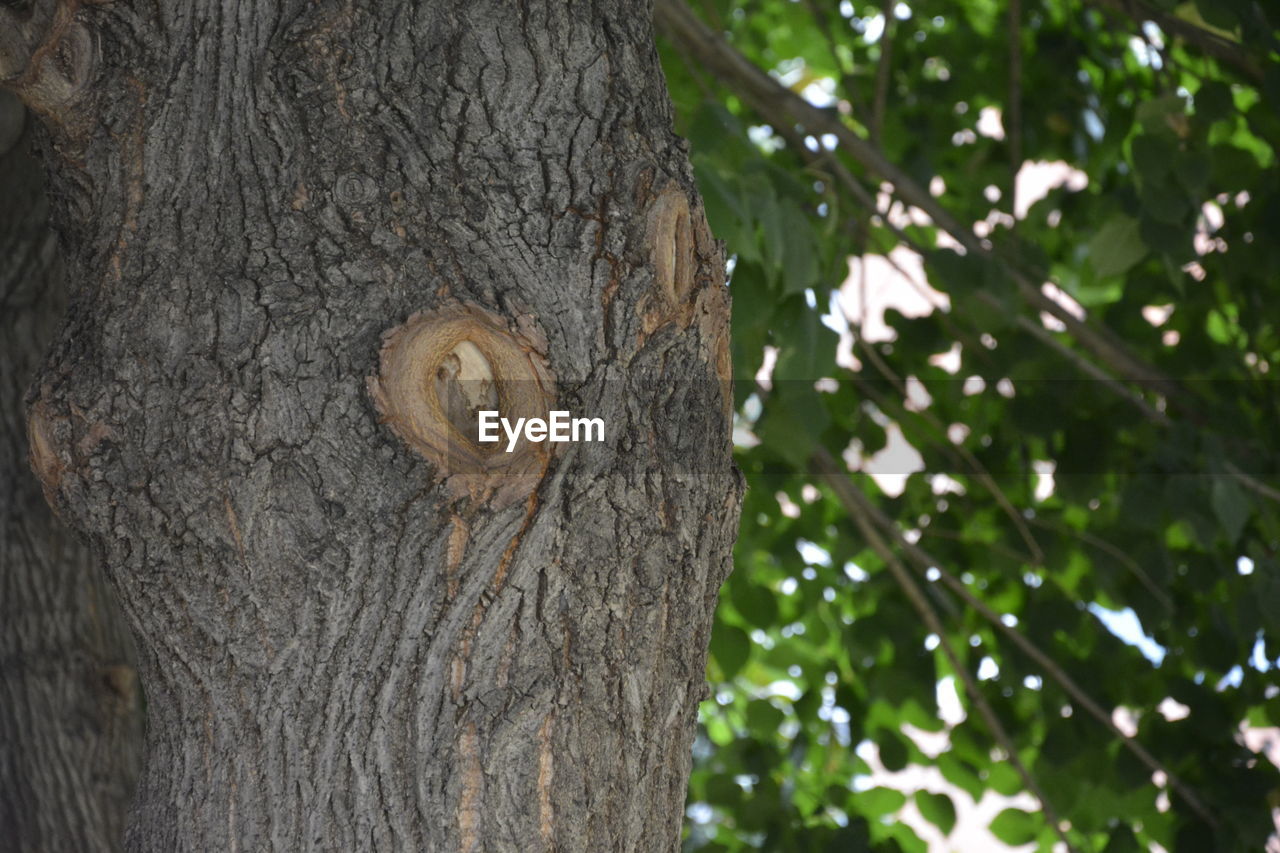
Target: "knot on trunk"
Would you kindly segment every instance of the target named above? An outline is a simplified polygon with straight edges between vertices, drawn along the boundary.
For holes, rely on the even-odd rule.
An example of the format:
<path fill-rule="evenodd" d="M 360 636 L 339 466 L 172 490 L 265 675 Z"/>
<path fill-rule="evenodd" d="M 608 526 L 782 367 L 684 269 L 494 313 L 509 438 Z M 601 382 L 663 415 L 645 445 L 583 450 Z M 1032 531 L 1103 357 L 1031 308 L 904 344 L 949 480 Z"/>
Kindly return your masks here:
<path fill-rule="evenodd" d="M 544 472 L 551 456 L 547 446 L 519 438 L 510 449 L 506 440 L 487 443 L 480 442 L 479 413 L 494 410 L 504 419 L 546 418 L 554 402 L 554 378 L 544 358 L 545 340 L 528 322 L 515 332 L 504 319 L 472 304 L 459 304 L 413 314 L 405 323 L 384 332 L 378 376 L 367 379 L 368 390 L 382 421 L 412 450 L 433 464 L 454 497 L 471 497 L 506 505 L 529 495 Z"/>
<path fill-rule="evenodd" d="M 30 466 L 42 485 L 45 498 L 49 505 L 56 510 L 56 498 L 63 476 L 67 469 L 69 460 L 64 460 L 58 451 L 59 441 L 55 433 L 54 424 L 41 401 L 31 405 L 28 415 L 28 453 Z"/>
<path fill-rule="evenodd" d="M 718 326 L 722 321 L 727 332 L 728 304 L 723 284 L 724 263 L 722 253 L 711 234 L 703 210 L 696 200 L 691 204 L 689 195 L 681 185 L 673 182 L 664 187 L 649 206 L 647 242 L 655 278 L 653 291 L 642 302 L 643 333 L 646 338 L 663 325 L 673 321 L 683 330 L 696 320 L 700 327 L 708 324 Z M 717 363 L 717 369 L 725 379 L 729 372 Z M 718 327 L 706 338 L 717 337 L 721 331 Z M 717 342 L 711 348 L 717 350 L 721 347 Z"/>
<path fill-rule="evenodd" d="M 102 422 L 88 420 L 86 415 L 73 406 L 61 413 L 48 403 L 49 391 L 46 387 L 30 406 L 28 412 L 28 459 L 30 466 L 42 485 L 44 497 L 51 508 L 61 516 L 60 501 L 65 487 L 72 483 L 84 481 L 94 456 L 104 442 L 115 437 L 113 430 Z"/>
<path fill-rule="evenodd" d="M 98 65 L 99 53 L 96 35 L 75 17 L 81 3 L 62 0 L 35 0 L 22 9 L 0 6 L 0 83 L 16 92 L 29 107 L 47 115 L 54 114 L 76 101 L 89 85 Z"/>
<path fill-rule="evenodd" d="M 731 381 L 732 368 L 729 345 L 730 304 L 728 290 L 724 283 L 724 261 L 722 248 L 712 236 L 702 207 L 695 196 L 691 205 L 689 193 L 678 183 L 669 183 L 655 197 L 649 207 L 647 237 L 655 281 L 653 290 L 641 303 L 642 341 L 666 323 L 674 322 L 683 330 L 695 325 L 699 335 L 703 358 L 713 366 L 717 376 L 724 384 Z M 642 192 L 648 194 L 648 183 L 642 181 Z"/>
<path fill-rule="evenodd" d="M 664 188 L 650 208 L 650 239 L 660 300 L 670 311 L 675 311 L 686 302 L 692 288 L 698 264 L 695 249 L 695 237 L 688 197 L 682 188 L 674 184 Z M 705 221 L 698 224 L 705 231 Z"/>

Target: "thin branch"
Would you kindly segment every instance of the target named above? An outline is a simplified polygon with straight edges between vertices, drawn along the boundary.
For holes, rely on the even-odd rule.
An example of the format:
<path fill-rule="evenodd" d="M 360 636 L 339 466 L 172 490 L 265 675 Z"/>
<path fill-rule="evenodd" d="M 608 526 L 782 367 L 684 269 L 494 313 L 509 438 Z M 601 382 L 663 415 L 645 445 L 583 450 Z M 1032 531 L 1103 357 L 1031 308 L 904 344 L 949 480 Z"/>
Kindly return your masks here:
<path fill-rule="evenodd" d="M 1227 462 L 1225 466 L 1229 474 L 1239 481 L 1242 485 L 1258 494 L 1271 500 L 1280 503 L 1280 491 L 1273 488 L 1240 470 L 1234 463 Z"/>
<path fill-rule="evenodd" d="M 1134 560 L 1118 547 L 1103 539 L 1085 531 L 1072 530 L 1059 525 L 1054 525 L 1039 519 L 1032 519 L 1031 523 L 1036 526 L 1075 538 L 1105 553 L 1126 567 L 1163 606 L 1168 611 L 1173 611 L 1173 603 L 1169 595 L 1157 585 L 1147 572 Z"/>
<path fill-rule="evenodd" d="M 1093 363 L 1062 343 L 1040 324 L 1033 319 L 1020 314 L 1017 319 L 1017 325 L 1074 365 L 1082 372 L 1105 385 L 1108 389 L 1130 402 L 1149 420 L 1162 426 L 1169 426 L 1171 422 L 1167 415 L 1151 406 L 1142 396 Z"/>
<path fill-rule="evenodd" d="M 1019 631 L 1005 624 L 987 604 L 972 594 L 966 585 L 923 549 L 905 538 L 893 520 L 885 514 L 845 475 L 841 478 L 843 485 L 836 493 L 848 514 L 854 518 L 871 518 L 882 529 L 893 536 L 922 574 L 932 568 L 939 573 L 939 579 L 963 601 L 1009 639 L 1085 710 L 1111 733 L 1150 770 L 1164 774 L 1171 788 L 1209 825 L 1216 827 L 1219 823 L 1196 794 L 1138 741 L 1125 735 L 1114 723 L 1110 714 L 1088 695 L 1053 659 Z"/>
<path fill-rule="evenodd" d="M 969 548 L 979 547 L 1018 562 L 1026 562 L 1026 555 L 1014 549 L 996 542 L 975 542 L 966 538 L 959 532 L 937 528 L 932 525 L 920 530 L 922 539 L 944 539 L 959 543 Z"/>
<path fill-rule="evenodd" d="M 955 458 L 963 460 L 972 475 L 980 482 L 995 499 L 1028 547 L 1030 555 L 1022 555 L 1020 561 L 1032 565 L 1044 565 L 1044 553 L 1023 519 L 989 471 L 967 448 L 952 445 L 946 440 L 946 426 L 930 411 L 912 411 L 901 405 L 896 405 L 896 409 L 899 415 L 908 413 L 932 427 L 936 438 L 945 439 L 936 445 Z M 878 352 L 858 334 L 857 339 L 863 353 L 880 374 L 894 385 L 896 391 L 905 399 L 909 396 L 907 387 L 883 360 Z"/>
<path fill-rule="evenodd" d="M 1109 390 L 1132 404 L 1149 420 L 1162 426 L 1169 426 L 1171 422 L 1167 415 L 1151 406 L 1141 395 L 1057 339 L 1035 319 L 1019 314 L 1016 319 L 1017 325 L 1091 378 L 1101 382 Z M 799 134 L 783 133 L 784 137 L 812 164 L 821 163 L 840 185 L 845 187 L 858 202 L 871 211 L 876 211 L 875 202 L 870 193 L 832 152 L 812 152 L 801 144 L 792 142 Z M 884 224 L 899 241 L 922 257 L 926 257 L 926 250 L 906 232 L 884 218 Z M 886 253 L 885 258 L 906 280 L 919 290 L 914 280 Z M 994 307 L 999 307 L 998 300 L 984 293 L 978 297 Z M 919 291 L 930 302 L 927 293 Z M 1280 493 L 1275 493 L 1278 500 Z"/>
<path fill-rule="evenodd" d="M 960 449 L 968 456 L 982 469 L 974 474 L 986 488 L 996 499 L 1002 510 L 1011 521 L 1026 545 L 1031 551 L 1031 558 L 1027 563 L 1037 566 L 1043 566 L 1045 562 L 1045 555 L 1037 540 L 1031 532 L 1024 518 L 1016 509 L 987 469 L 983 466 L 965 448 Z"/>
<path fill-rule="evenodd" d="M 834 66 L 840 74 L 840 81 L 842 93 L 851 106 L 857 106 L 857 95 L 855 82 L 850 71 L 846 69 L 839 52 L 839 43 L 832 28 L 827 14 L 820 8 L 816 0 L 805 0 L 805 4 L 813 18 L 817 27 L 826 41 Z"/>
<path fill-rule="evenodd" d="M 1198 50 L 1232 68 L 1253 83 L 1260 84 L 1264 81 L 1263 68 L 1236 43 L 1183 19 L 1160 10 L 1141 0 L 1089 0 L 1095 5 L 1118 11 L 1139 23 L 1149 21 L 1158 25 L 1164 32 L 1180 38 Z"/>
<path fill-rule="evenodd" d="M 1008 94 L 1004 122 L 1008 146 L 1011 171 L 1009 193 L 1009 207 L 1011 214 L 1017 210 L 1017 176 L 1023 163 L 1022 146 L 1022 75 L 1023 71 L 1022 50 L 1022 13 L 1021 0 L 1009 0 L 1008 16 L 1009 64 Z"/>
<path fill-rule="evenodd" d="M 929 631 L 936 636 L 947 659 L 960 678 L 966 693 L 983 719 L 985 724 L 1028 790 L 1037 797 L 1047 821 L 1069 851 L 1075 851 L 1050 800 L 1020 758 L 1015 745 L 978 686 L 974 677 L 962 663 L 950 641 L 938 615 L 908 570 L 875 528 L 860 513 L 849 511 L 848 515 L 865 539 L 882 559 Z M 828 451 L 821 447 L 813 456 L 812 467 L 815 475 L 832 488 L 842 502 L 846 502 L 846 493 L 856 489 L 852 484 L 847 472 L 840 467 Z"/>
<path fill-rule="evenodd" d="M 891 79 L 894 40 L 897 27 L 894 13 L 895 0 L 882 0 L 881 15 L 884 19 L 884 26 L 880 41 L 880 55 L 877 65 L 873 106 L 869 129 L 871 144 L 877 146 L 881 144 L 884 119 L 887 107 L 888 92 Z"/>
<path fill-rule="evenodd" d="M 701 22 L 681 0 L 655 0 L 655 22 L 684 51 L 692 55 L 714 73 L 774 127 L 793 122 L 804 125 L 814 136 L 830 132 L 850 155 L 870 171 L 892 184 L 903 200 L 925 212 L 939 228 L 947 232 L 967 250 L 1000 261 L 1013 278 L 1020 293 L 1034 307 L 1057 317 L 1074 337 L 1122 376 L 1154 385 L 1169 397 L 1185 397 L 1185 391 L 1161 372 L 1130 353 L 1127 346 L 1109 330 L 1096 328 L 1082 321 L 1040 291 L 1041 276 L 1032 277 L 1001 256 L 993 255 L 991 249 L 898 166 L 889 161 L 879 149 L 857 135 L 833 113 L 816 107 L 775 80 Z"/>

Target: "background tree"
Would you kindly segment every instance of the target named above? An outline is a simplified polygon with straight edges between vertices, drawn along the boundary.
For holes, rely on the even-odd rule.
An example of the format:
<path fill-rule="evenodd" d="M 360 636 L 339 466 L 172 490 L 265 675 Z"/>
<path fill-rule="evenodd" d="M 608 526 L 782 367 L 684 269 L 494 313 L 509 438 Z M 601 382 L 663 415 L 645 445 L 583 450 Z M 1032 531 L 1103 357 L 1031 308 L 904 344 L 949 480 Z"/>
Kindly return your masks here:
<path fill-rule="evenodd" d="M 726 240 L 730 261 L 740 461 L 750 483 L 735 563 L 717 614 L 711 669 L 716 698 L 703 706 L 686 847 L 698 850 L 921 850 L 956 826 L 958 802 L 1024 793 L 990 824 L 996 838 L 1045 850 L 1261 850 L 1274 829 L 1280 778 L 1258 743 L 1279 721 L 1280 606 L 1277 367 L 1280 363 L 1277 145 L 1280 141 L 1280 70 L 1275 11 L 1253 2 L 769 2 L 658 0 L 658 23 L 669 38 L 665 66 L 714 232 Z M 892 280 L 917 306 L 877 313 L 875 292 Z M 916 769 L 916 793 L 883 787 L 883 770 Z M 901 490 L 857 472 L 876 470 L 910 474 Z M 903 818 L 923 815 L 919 835 Z"/>
<path fill-rule="evenodd" d="M 31 153 L 31 131 L 22 106 L 11 94 L 0 90 L 0 300 L 0 847 L 18 853 L 54 853 L 58 851 L 108 851 L 120 848 L 128 803 L 141 759 L 141 702 L 128 634 L 93 555 L 52 514 L 29 467 L 23 397 L 65 308 L 67 291 L 53 233 L 49 230 L 41 170 Z"/>
<path fill-rule="evenodd" d="M 682 143 L 674 136 L 647 7 L 630 3 L 513 4 L 492 2 L 66 4 L 42 1 L 0 7 L 0 74 L 41 117 L 54 219 L 63 234 L 72 293 L 68 314 L 27 402 L 34 465 L 51 500 L 94 544 L 135 634 L 147 703 L 146 758 L 127 838 L 129 850 L 670 850 L 677 842 L 715 596 L 728 567 L 741 487 L 730 463 L 728 308 L 721 255 L 709 237 Z M 492 452 L 474 442 L 475 410 L 491 404 L 512 415 L 541 414 L 553 406 L 607 420 L 607 442 Z"/>

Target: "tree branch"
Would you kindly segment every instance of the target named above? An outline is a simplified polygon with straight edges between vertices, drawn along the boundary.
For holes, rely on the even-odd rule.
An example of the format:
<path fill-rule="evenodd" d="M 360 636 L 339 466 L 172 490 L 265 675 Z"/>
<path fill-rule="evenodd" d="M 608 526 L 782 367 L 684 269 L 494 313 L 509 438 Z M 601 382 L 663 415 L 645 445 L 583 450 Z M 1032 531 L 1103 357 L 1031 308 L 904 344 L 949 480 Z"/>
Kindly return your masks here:
<path fill-rule="evenodd" d="M 1057 339 L 1035 319 L 1019 314 L 1015 320 L 1019 327 L 1088 376 L 1102 383 L 1106 388 L 1132 404 L 1148 419 L 1162 426 L 1168 426 L 1171 422 L 1166 414 L 1154 408 L 1136 391 Z M 811 152 L 802 145 L 794 146 L 809 164 L 819 164 L 860 203 L 871 212 L 876 212 L 876 202 L 869 192 L 830 151 Z M 927 250 L 902 229 L 885 219 L 884 224 L 900 241 L 923 258 Z M 987 304 L 1000 308 L 998 300 L 983 292 L 980 296 Z M 777 129 L 789 141 L 798 136 L 789 129 Z M 886 259 L 896 268 L 896 263 L 886 254 Z M 906 280 L 913 280 L 899 269 Z"/>
<path fill-rule="evenodd" d="M 805 0 L 805 4 L 814 20 L 815 24 L 824 37 L 832 58 L 833 64 L 840 76 L 840 85 L 845 98 L 852 105 L 856 105 L 858 98 L 854 79 L 841 59 L 838 49 L 839 43 L 830 25 L 826 12 L 820 8 L 816 0 Z"/>
<path fill-rule="evenodd" d="M 849 511 L 848 515 L 865 539 L 882 559 L 929 631 L 937 637 L 947 659 L 960 678 L 966 693 L 974 704 L 985 724 L 1028 790 L 1037 797 L 1047 821 L 1069 851 L 1075 851 L 1051 802 L 1018 755 L 1015 745 L 978 686 L 974 677 L 960 661 L 936 612 L 901 561 L 863 514 Z M 847 508 L 845 493 L 856 489 L 850 481 L 847 471 L 843 470 L 825 448 L 820 448 L 813 456 L 812 465 L 815 475 L 828 484 Z"/>
<path fill-rule="evenodd" d="M 888 94 L 892 73 L 893 49 L 897 26 L 893 11 L 896 0 L 883 0 L 881 7 L 881 15 L 884 19 L 884 27 L 880 40 L 880 56 L 877 64 L 873 105 L 869 128 L 871 143 L 877 146 L 881 144 L 884 119 L 887 107 Z"/>
<path fill-rule="evenodd" d="M 1140 0 L 1089 0 L 1095 5 L 1117 11 L 1138 22 L 1150 21 L 1156 24 L 1166 33 L 1178 37 L 1207 55 L 1230 67 L 1254 84 L 1261 84 L 1264 79 L 1264 73 L 1261 66 L 1235 43 L 1183 19 L 1155 8 Z"/>
<path fill-rule="evenodd" d="M 943 583 L 963 601 L 1009 639 L 1033 661 L 1077 703 L 1099 722 L 1145 765 L 1154 772 L 1163 773 L 1172 789 L 1207 823 L 1216 827 L 1219 823 L 1196 794 L 1138 741 L 1122 733 L 1112 720 L 1111 715 L 1094 700 L 1049 656 L 1018 630 L 1005 624 L 987 604 L 972 594 L 964 583 L 924 550 L 904 537 L 893 520 L 876 507 L 864 493 L 853 484 L 847 473 L 840 470 L 833 457 L 823 448 L 815 455 L 816 465 L 833 488 L 845 511 L 861 527 L 864 518 L 873 519 L 878 526 L 892 536 L 921 572 L 936 568 Z"/>
<path fill-rule="evenodd" d="M 1021 80 L 1023 71 L 1021 34 L 1022 14 L 1021 0 L 1009 0 L 1008 14 L 1009 74 L 1007 101 L 1004 120 L 1011 169 L 1008 201 L 1010 213 L 1017 211 L 1017 177 L 1022 165 L 1022 149 Z"/>
<path fill-rule="evenodd" d="M 997 260 L 1009 272 L 1022 296 L 1034 307 L 1055 316 L 1077 340 L 1122 377 L 1150 385 L 1172 398 L 1184 398 L 1187 392 L 1160 371 L 1131 354 L 1124 343 L 1107 330 L 1095 328 L 1080 320 L 1040 291 L 1041 282 L 997 255 L 897 165 L 889 161 L 879 149 L 860 137 L 830 112 L 816 107 L 777 82 L 699 20 L 681 0 L 655 0 L 655 22 L 681 50 L 695 57 L 775 127 L 794 122 L 803 125 L 813 134 L 832 133 L 846 151 L 865 168 L 892 184 L 901 199 L 925 212 L 939 228 L 947 232 L 968 251 Z"/>

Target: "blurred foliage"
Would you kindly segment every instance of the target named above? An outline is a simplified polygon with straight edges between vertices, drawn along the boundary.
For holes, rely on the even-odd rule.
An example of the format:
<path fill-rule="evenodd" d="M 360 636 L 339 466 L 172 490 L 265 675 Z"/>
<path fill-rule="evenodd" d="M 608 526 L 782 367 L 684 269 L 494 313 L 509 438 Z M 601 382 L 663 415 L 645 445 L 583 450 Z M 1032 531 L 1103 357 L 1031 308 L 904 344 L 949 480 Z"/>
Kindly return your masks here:
<path fill-rule="evenodd" d="M 996 839 L 1028 849 L 1261 851 L 1274 831 L 1280 772 L 1243 743 L 1242 729 L 1280 726 L 1280 206 L 1280 45 L 1276 7 L 1248 0 L 1099 2 L 961 0 L 876 3 L 823 0 L 691 0 L 692 11 L 726 44 L 772 76 L 776 92 L 763 95 L 708 67 L 698 48 L 676 38 L 661 45 L 680 132 L 689 138 L 708 218 L 730 257 L 740 465 L 750 480 L 734 571 L 720 597 L 690 792 L 686 850 L 921 851 L 928 846 L 898 815 L 907 806 L 947 835 L 970 798 L 1019 795 L 989 825 Z M 889 340 L 867 340 L 850 257 L 923 258 L 928 283 L 950 302 L 922 318 L 888 310 Z M 894 186 L 835 137 L 764 112 L 799 93 L 906 173 Z M 861 472 L 836 477 L 819 460 L 871 459 L 898 430 L 923 459 L 897 495 Z M 1013 203 L 1020 164 L 1061 161 L 1084 174 L 1019 211 Z M 986 242 L 973 252 L 899 199 L 910 180 Z M 1046 317 L 1013 283 L 1018 277 L 1059 287 L 1085 316 L 1083 332 Z M 896 772 L 917 764 L 928 785 L 886 786 L 871 765 Z M 1122 362 L 1085 340 L 1090 331 L 1132 357 Z M 958 353 L 958 371 L 937 358 Z"/>

